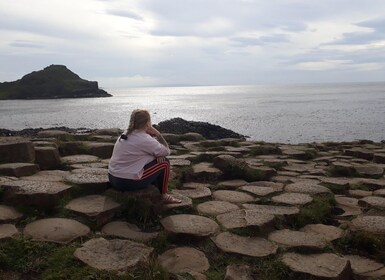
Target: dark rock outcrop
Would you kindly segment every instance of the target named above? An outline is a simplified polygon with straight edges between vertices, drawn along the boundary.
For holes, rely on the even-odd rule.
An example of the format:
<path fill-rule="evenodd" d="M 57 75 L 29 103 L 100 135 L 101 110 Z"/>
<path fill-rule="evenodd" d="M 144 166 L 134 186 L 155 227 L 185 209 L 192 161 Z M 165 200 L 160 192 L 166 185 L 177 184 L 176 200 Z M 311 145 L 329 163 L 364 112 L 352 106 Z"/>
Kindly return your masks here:
<path fill-rule="evenodd" d="M 71 71 L 64 65 L 50 65 L 42 70 L 33 72 L 26 75 L 17 81 L 0 83 L 0 99 L 43 99 L 66 98 L 102 97 L 110 97 L 111 95 L 98 87 L 98 83 L 95 81 L 89 81 L 82 79 L 76 74 Z"/>
<path fill-rule="evenodd" d="M 191 121 L 187 121 L 181 118 L 174 118 L 172 119 L 161 122 L 157 125 L 157 130 L 158 128 L 160 132 L 164 133 L 181 134 L 185 134 L 191 132 L 199 133 L 200 134 L 207 139 L 211 139 L 212 140 L 216 139 L 231 138 L 244 138 L 246 137 L 235 132 L 216 125 L 205 122 Z"/>

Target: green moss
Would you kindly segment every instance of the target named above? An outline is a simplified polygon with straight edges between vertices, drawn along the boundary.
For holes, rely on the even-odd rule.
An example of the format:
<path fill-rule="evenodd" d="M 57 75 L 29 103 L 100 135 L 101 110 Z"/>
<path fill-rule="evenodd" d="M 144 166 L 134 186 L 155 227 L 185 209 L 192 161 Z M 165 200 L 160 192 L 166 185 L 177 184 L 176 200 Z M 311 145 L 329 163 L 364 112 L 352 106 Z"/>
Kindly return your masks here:
<path fill-rule="evenodd" d="M 262 146 L 253 147 L 250 152 L 250 155 L 254 156 L 261 155 L 279 154 L 281 154 L 282 153 L 278 146 L 274 145 L 260 145 Z"/>
<path fill-rule="evenodd" d="M 4 269 L 20 272 L 24 274 L 37 274 L 43 271 L 47 266 L 47 259 L 52 252 L 56 250 L 57 246 L 52 244 L 46 243 L 34 242 L 28 239 L 21 237 L 0 243 L 0 268 L 6 268 Z"/>
<path fill-rule="evenodd" d="M 336 204 L 336 202 L 333 195 L 321 195 L 314 197 L 312 202 L 304 207 L 302 207 L 299 214 L 293 222 L 293 226 L 296 228 L 299 228 L 309 224 L 327 223 L 328 219 L 331 217 L 333 209 Z"/>

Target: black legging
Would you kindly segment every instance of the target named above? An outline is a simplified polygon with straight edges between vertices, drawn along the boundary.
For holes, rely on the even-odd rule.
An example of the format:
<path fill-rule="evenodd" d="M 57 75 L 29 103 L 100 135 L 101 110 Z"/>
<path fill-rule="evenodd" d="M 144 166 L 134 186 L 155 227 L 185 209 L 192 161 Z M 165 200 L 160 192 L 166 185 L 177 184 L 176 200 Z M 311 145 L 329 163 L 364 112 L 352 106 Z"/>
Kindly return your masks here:
<path fill-rule="evenodd" d="M 168 189 L 168 184 L 170 169 L 170 164 L 168 158 L 163 162 L 159 163 L 155 160 L 151 162 L 144 166 L 144 171 L 141 179 L 135 180 L 116 177 L 110 174 L 109 175 L 109 180 L 112 186 L 116 189 L 120 191 L 132 191 L 139 190 L 143 189 L 147 187 L 151 184 L 154 184 L 159 190 L 161 194 L 167 193 Z"/>

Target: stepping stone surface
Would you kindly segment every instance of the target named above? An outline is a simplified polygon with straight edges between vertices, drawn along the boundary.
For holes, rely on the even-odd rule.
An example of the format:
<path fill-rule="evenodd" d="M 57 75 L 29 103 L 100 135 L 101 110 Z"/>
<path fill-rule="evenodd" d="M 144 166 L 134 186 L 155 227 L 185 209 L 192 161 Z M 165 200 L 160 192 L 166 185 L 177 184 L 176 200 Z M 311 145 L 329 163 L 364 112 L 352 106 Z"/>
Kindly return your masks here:
<path fill-rule="evenodd" d="M 83 214 L 89 216 L 96 216 L 102 213 L 108 212 L 109 211 L 118 209 L 121 206 L 110 198 L 105 196 L 99 195 L 89 195 L 87 196 L 81 197 L 71 200 L 65 207 L 66 209 Z"/>
<path fill-rule="evenodd" d="M 326 188 L 327 187 L 322 186 L 315 182 L 303 181 L 304 182 L 299 182 L 286 185 L 284 189 L 285 189 L 286 192 L 292 192 L 297 193 L 312 194 L 331 193 L 330 189 Z"/>
<path fill-rule="evenodd" d="M 275 202 L 287 204 L 292 205 L 304 205 L 309 203 L 313 200 L 311 196 L 307 194 L 295 193 L 285 193 L 272 197 L 272 201 Z"/>
<path fill-rule="evenodd" d="M 22 213 L 21 213 L 14 208 L 9 206 L 4 205 L 0 205 L 0 223 L 4 223 L 13 221 L 17 220 L 23 216 Z"/>
<path fill-rule="evenodd" d="M 274 244 L 267 240 L 263 238 L 257 237 L 245 237 L 241 236 L 228 232 L 223 232 L 216 236 L 211 238 L 214 242 L 218 248 L 219 248 L 223 251 L 230 253 L 235 253 L 248 256 L 255 257 L 264 257 L 276 253 L 278 247 Z"/>
<path fill-rule="evenodd" d="M 1 175 L 10 176 L 14 176 L 19 177 L 32 175 L 38 172 L 40 167 L 36 164 L 28 163 L 7 163 L 5 164 L 0 164 L 0 173 Z"/>
<path fill-rule="evenodd" d="M 325 239 L 320 236 L 319 234 L 311 232 L 307 232 L 295 231 L 286 229 L 275 231 L 270 233 L 268 239 L 284 247 L 308 248 L 315 249 L 320 249 L 324 248 L 327 244 Z"/>
<path fill-rule="evenodd" d="M 224 280 L 254 280 L 256 279 L 252 277 L 252 271 L 250 267 L 251 266 L 239 264 L 231 264 L 226 267 L 226 272 Z"/>
<path fill-rule="evenodd" d="M 69 165 L 76 164 L 89 163 L 96 162 L 100 160 L 98 157 L 91 155 L 73 155 L 69 156 L 66 156 L 61 158 L 62 163 L 65 164 Z"/>
<path fill-rule="evenodd" d="M 52 242 L 62 244 L 67 244 L 80 237 L 85 236 L 90 232 L 89 227 L 82 224 L 75 220 L 68 219 L 62 218 L 48 218 L 35 221 L 27 225 L 24 230 L 24 234 L 32 237 L 32 239 L 37 241 Z"/>
<path fill-rule="evenodd" d="M 2 240 L 9 239 L 13 237 L 19 233 L 15 225 L 11 224 L 0 224 L 0 241 Z"/>
<path fill-rule="evenodd" d="M 242 204 L 242 206 L 246 209 L 254 210 L 259 212 L 263 214 L 270 214 L 280 216 L 287 216 L 294 215 L 298 214 L 300 210 L 299 209 L 298 207 L 290 206 L 279 206 L 269 205 L 249 204 Z"/>
<path fill-rule="evenodd" d="M 107 224 L 102 228 L 101 232 L 104 234 L 117 237 L 129 239 L 140 242 L 146 242 L 157 237 L 160 234 L 157 232 L 150 233 L 144 232 L 142 232 L 136 225 L 121 221 L 114 221 Z"/>
<path fill-rule="evenodd" d="M 351 230 L 356 231 L 360 231 L 377 234 L 385 234 L 385 217 L 383 216 L 362 216 L 364 217 L 359 217 L 353 220 L 352 221 L 350 226 Z"/>
<path fill-rule="evenodd" d="M 209 197 L 211 196 L 211 191 L 210 189 L 206 187 L 201 187 L 203 188 L 190 189 L 186 189 L 178 190 L 180 189 L 175 189 L 172 191 L 174 194 L 178 194 L 189 197 L 189 198 L 193 199 Z"/>
<path fill-rule="evenodd" d="M 177 273 L 190 272 L 190 271 L 203 273 L 207 271 L 210 266 L 207 258 L 203 252 L 191 247 L 180 247 L 168 250 L 158 257 L 158 260 L 161 266 L 167 271 L 171 273 Z"/>
<path fill-rule="evenodd" d="M 213 216 L 240 209 L 238 208 L 240 207 L 235 204 L 225 201 L 208 201 L 197 205 L 197 210 L 199 213 Z"/>
<path fill-rule="evenodd" d="M 219 231 L 219 225 L 213 220 L 202 216 L 196 215 L 182 214 L 177 215 L 172 215 L 164 218 L 160 221 L 165 230 L 177 234 L 187 234 L 195 236 L 203 237 L 212 235 Z"/>
<path fill-rule="evenodd" d="M 356 255 L 344 255 L 343 257 L 349 260 L 354 274 L 363 275 L 379 270 L 384 268 L 384 265 L 382 264 L 367 258 Z"/>
<path fill-rule="evenodd" d="M 256 201 L 259 199 L 254 198 L 252 195 L 245 193 L 237 191 L 225 190 L 220 190 L 213 192 L 212 196 L 214 200 L 226 201 L 232 203 L 243 203 Z"/>
<path fill-rule="evenodd" d="M 253 194 L 260 196 L 265 196 L 272 193 L 276 192 L 276 190 L 275 189 L 271 187 L 267 187 L 252 185 L 247 185 L 239 188 L 241 190 L 246 191 Z"/>
<path fill-rule="evenodd" d="M 128 240 L 115 239 L 111 240 L 107 240 L 103 238 L 95 238 L 97 239 L 92 239 L 86 242 L 79 248 L 75 250 L 74 255 L 77 258 L 88 265 L 98 270 L 102 270 L 123 272 L 127 272 L 129 268 L 148 263 L 151 255 L 154 249 L 146 246 L 145 245 Z"/>
<path fill-rule="evenodd" d="M 293 271 L 311 275 L 323 279 L 343 280 L 348 279 L 352 279 L 351 270 L 350 264 L 347 259 L 337 256 L 337 255 L 328 253 L 320 254 L 303 255 L 294 253 L 285 253 L 282 258 L 283 263 L 289 267 Z"/>
<path fill-rule="evenodd" d="M 251 226 L 256 227 L 262 229 L 266 227 L 271 227 L 274 223 L 274 215 L 268 214 L 262 214 L 258 211 L 241 209 L 218 215 L 216 218 L 224 227 L 228 229 L 239 228 L 243 228 Z"/>
<path fill-rule="evenodd" d="M 385 209 L 385 197 L 373 196 L 369 196 L 363 198 L 358 201 L 358 205 L 366 207 L 373 207 L 383 209 Z"/>
<path fill-rule="evenodd" d="M 332 241 L 340 238 L 344 236 L 344 231 L 341 229 L 337 227 L 328 225 L 320 224 L 309 224 L 304 227 L 300 229 L 300 231 L 317 234 L 321 236 L 324 239 L 328 241 Z"/>

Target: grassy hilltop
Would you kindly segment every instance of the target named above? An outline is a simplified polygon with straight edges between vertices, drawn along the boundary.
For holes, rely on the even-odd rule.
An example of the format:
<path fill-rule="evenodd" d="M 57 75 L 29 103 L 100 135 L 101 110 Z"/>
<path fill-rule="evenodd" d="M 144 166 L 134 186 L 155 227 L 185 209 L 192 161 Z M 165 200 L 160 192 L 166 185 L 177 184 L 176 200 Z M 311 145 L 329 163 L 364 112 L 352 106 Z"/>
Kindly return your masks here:
<path fill-rule="evenodd" d="M 112 96 L 103 90 L 98 88 L 98 83 L 95 81 L 88 81 L 81 78 L 76 74 L 71 71 L 64 65 L 50 65 L 42 70 L 33 72 L 26 75 L 17 81 L 0 83 L 0 99 L 41 99 L 64 98 L 102 97 L 107 97 Z"/>

